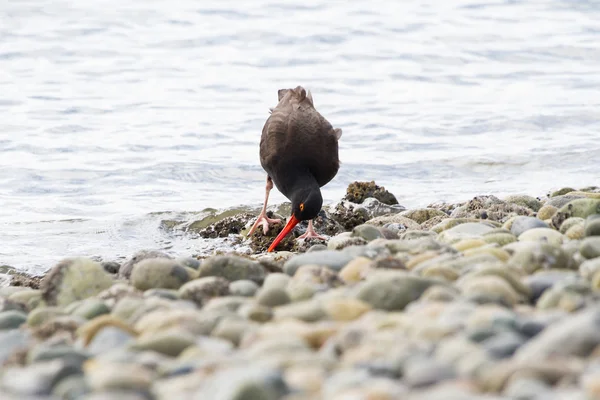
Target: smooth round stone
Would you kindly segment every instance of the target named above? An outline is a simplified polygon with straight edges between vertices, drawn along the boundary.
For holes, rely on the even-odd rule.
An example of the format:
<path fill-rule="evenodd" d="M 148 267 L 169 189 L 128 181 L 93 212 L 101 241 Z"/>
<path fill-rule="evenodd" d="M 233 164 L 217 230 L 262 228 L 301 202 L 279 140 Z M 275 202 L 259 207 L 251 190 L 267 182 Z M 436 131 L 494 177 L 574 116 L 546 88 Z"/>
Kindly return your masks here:
<path fill-rule="evenodd" d="M 348 283 L 352 283 L 357 282 L 363 279 L 370 267 L 372 261 L 368 258 L 364 257 L 357 257 L 346 264 L 340 271 L 339 276 L 344 282 Z"/>
<path fill-rule="evenodd" d="M 85 299 L 96 295 L 111 286 L 113 281 L 110 275 L 104 271 L 103 267 L 97 262 L 84 258 L 70 258 L 61 261 L 51 269 L 42 281 L 42 298 L 49 306 L 65 306 L 75 301 Z"/>
<path fill-rule="evenodd" d="M 179 295 L 177 290 L 173 289 L 155 288 L 144 291 L 143 297 L 148 298 L 155 297 L 170 300 L 175 300 L 179 299 Z"/>
<path fill-rule="evenodd" d="M 24 367 L 13 367 L 5 368 L 0 379 L 0 386 L 7 392 L 24 396 L 47 396 L 51 393 L 54 385 L 61 380 L 72 375 L 79 374 L 81 371 L 80 367 L 56 358 L 55 360 L 43 361 Z"/>
<path fill-rule="evenodd" d="M 31 337 L 31 333 L 27 330 L 15 329 L 10 330 L 0 330 L 0 365 L 4 364 L 7 359 L 12 356 L 17 350 L 22 348 L 26 346 L 29 341 Z"/>
<path fill-rule="evenodd" d="M 251 303 L 242 305 L 237 311 L 238 314 L 246 319 L 257 322 L 262 323 L 269 321 L 273 318 L 273 310 L 269 307 L 258 304 Z"/>
<path fill-rule="evenodd" d="M 456 289 L 444 286 L 438 285 L 434 285 L 425 290 L 420 298 L 420 301 L 441 302 L 452 302 L 458 298 L 458 292 Z"/>
<path fill-rule="evenodd" d="M 58 359 L 70 362 L 71 364 L 80 366 L 91 356 L 87 351 L 78 349 L 68 345 L 63 345 L 49 346 L 44 344 L 40 344 L 30 350 L 27 356 L 28 365 L 37 362 Z"/>
<path fill-rule="evenodd" d="M 84 376 L 85 375 L 71 375 L 59 381 L 53 389 L 51 393 L 59 399 L 70 400 L 78 400 L 82 399 L 85 394 L 89 393 L 90 389 Z"/>
<path fill-rule="evenodd" d="M 327 315 L 321 302 L 310 299 L 281 306 L 274 309 L 274 317 L 278 320 L 292 318 L 307 322 L 314 322 L 325 318 Z"/>
<path fill-rule="evenodd" d="M 531 297 L 531 291 L 529 287 L 521 281 L 521 276 L 515 271 L 505 267 L 504 265 L 491 265 L 489 266 L 481 266 L 469 272 L 464 279 L 469 279 L 470 277 L 483 276 L 497 276 L 503 279 L 519 294 L 526 298 Z"/>
<path fill-rule="evenodd" d="M 154 288 L 175 289 L 179 289 L 182 285 L 190 280 L 190 276 L 187 270 L 182 266 L 173 260 L 162 258 L 156 258 L 152 259 L 145 259 L 135 265 L 130 277 L 132 285 L 137 289 L 142 290 L 146 290 Z"/>
<path fill-rule="evenodd" d="M 119 272 L 119 277 L 122 278 L 129 279 L 134 266 L 138 263 L 146 259 L 162 258 L 169 259 L 173 259 L 172 257 L 163 252 L 155 250 L 142 250 L 137 252 L 126 262 L 120 267 Z"/>
<path fill-rule="evenodd" d="M 328 251 L 341 250 L 350 246 L 357 245 L 363 245 L 367 244 L 367 241 L 361 237 L 356 236 L 352 236 L 352 232 L 344 232 L 334 236 L 329 239 L 327 246 Z"/>
<path fill-rule="evenodd" d="M 226 296 L 224 297 L 216 297 L 209 300 L 203 307 L 203 311 L 212 311 L 218 313 L 222 315 L 226 315 L 232 313 L 236 313 L 237 311 L 242 305 L 250 303 L 252 300 L 247 297 L 239 296 Z"/>
<path fill-rule="evenodd" d="M 257 325 L 251 321 L 230 317 L 221 319 L 211 334 L 214 337 L 230 341 L 234 346 L 238 346 L 243 336 L 254 330 Z"/>
<path fill-rule="evenodd" d="M 176 260 L 180 265 L 196 270 L 200 269 L 199 268 L 201 263 L 198 259 L 191 257 L 180 257 L 182 258 L 177 258 Z"/>
<path fill-rule="evenodd" d="M 403 379 L 408 386 L 415 388 L 420 388 L 436 384 L 443 381 L 455 378 L 456 376 L 455 372 L 451 365 L 431 359 L 416 357 L 416 359 L 409 360 L 404 367 L 403 372 Z"/>
<path fill-rule="evenodd" d="M 444 243 L 451 243 L 456 242 L 462 239 L 473 238 L 478 238 L 490 231 L 494 229 L 494 227 L 484 223 L 476 222 L 467 222 L 455 226 L 449 229 L 445 230 L 439 234 L 437 240 Z"/>
<path fill-rule="evenodd" d="M 332 298 L 323 301 L 322 307 L 325 312 L 332 320 L 341 321 L 353 321 L 372 309 L 370 305 L 358 299 L 346 298 Z"/>
<path fill-rule="evenodd" d="M 123 297 L 116 303 L 111 312 L 112 315 L 124 321 L 129 321 L 137 310 L 142 308 L 145 303 L 145 299 L 137 297 L 130 297 Z"/>
<path fill-rule="evenodd" d="M 313 252 L 326 250 L 328 249 L 326 245 L 319 243 L 311 246 L 307 251 L 308 252 Z"/>
<path fill-rule="evenodd" d="M 287 292 L 292 302 L 296 302 L 310 299 L 318 292 L 324 290 L 323 285 L 316 284 L 312 282 L 300 281 L 292 281 L 286 289 Z"/>
<path fill-rule="evenodd" d="M 391 311 L 397 311 L 402 310 L 410 303 L 420 297 L 423 292 L 431 286 L 441 283 L 438 280 L 423 278 L 404 274 L 396 276 L 391 275 L 388 277 L 374 277 L 365 281 L 360 283 L 356 293 L 356 297 L 376 309 Z"/>
<path fill-rule="evenodd" d="M 19 303 L 26 306 L 30 309 L 36 308 L 42 298 L 42 294 L 41 290 L 33 289 L 28 290 L 23 290 L 13 293 L 8 297 L 8 301 L 13 302 Z M 7 310 L 6 300 L 4 300 L 2 305 L 0 308 L 3 310 Z M 19 310 L 23 308 L 19 306 Z"/>
<path fill-rule="evenodd" d="M 535 377 L 527 378 L 529 377 L 518 377 L 520 378 L 510 380 L 505 388 L 504 387 L 503 395 L 510 399 L 523 400 L 542 400 L 548 398 L 552 398 L 552 387 L 542 380 L 535 379 Z"/>
<path fill-rule="evenodd" d="M 176 327 L 165 330 L 141 335 L 129 346 L 133 349 L 139 351 L 150 350 L 172 357 L 176 357 L 184 350 L 195 343 L 195 338 L 187 331 Z"/>
<path fill-rule="evenodd" d="M 98 355 L 114 349 L 123 347 L 131 343 L 136 338 L 129 332 L 121 329 L 121 328 L 113 326 L 107 326 L 102 328 L 95 334 L 86 348 L 92 354 Z"/>
<path fill-rule="evenodd" d="M 595 258 L 584 261 L 579 267 L 579 272 L 584 279 L 592 280 L 593 276 L 597 274 L 598 271 L 600 271 L 600 258 Z"/>
<path fill-rule="evenodd" d="M 573 217 L 565 220 L 560 226 L 559 232 L 563 234 L 567 234 L 565 233 L 571 228 L 575 226 L 580 225 L 583 227 L 584 223 L 585 223 L 585 219 L 577 217 Z"/>
<path fill-rule="evenodd" d="M 572 356 L 579 357 L 588 357 L 590 350 L 600 344 L 600 310 L 596 307 L 592 308 L 587 308 L 568 315 L 549 325 L 546 329 L 523 345 L 514 355 L 515 361 L 531 361 L 538 360 L 542 361 L 551 358 L 568 357 Z"/>
<path fill-rule="evenodd" d="M 587 259 L 591 259 L 595 258 L 600 257 L 600 236 L 590 236 L 582 240 L 579 247 L 579 251 L 582 256 Z"/>
<path fill-rule="evenodd" d="M 570 201 L 559 209 L 557 213 L 563 213 L 570 217 L 575 217 L 586 218 L 591 215 L 600 213 L 600 199 L 586 198 L 581 198 Z"/>
<path fill-rule="evenodd" d="M 384 237 L 380 230 L 376 227 L 372 225 L 367 224 L 363 224 L 357 226 L 353 228 L 352 233 L 352 237 L 358 237 L 362 238 L 367 242 L 380 238 Z"/>
<path fill-rule="evenodd" d="M 288 275 L 283 273 L 271 273 L 266 277 L 262 286 L 263 289 L 274 288 L 285 289 L 288 285 L 292 278 Z"/>
<path fill-rule="evenodd" d="M 325 266 L 335 271 L 339 271 L 350 261 L 354 258 L 352 255 L 345 252 L 339 251 L 328 250 L 326 251 L 322 251 L 310 253 L 305 253 L 294 256 L 285 263 L 282 270 L 288 275 L 293 276 L 298 268 L 303 265 L 320 265 Z"/>
<path fill-rule="evenodd" d="M 518 237 L 525 232 L 532 229 L 537 228 L 549 228 L 547 224 L 543 221 L 535 217 L 521 216 L 517 216 L 513 221 L 510 230 L 512 234 Z"/>
<path fill-rule="evenodd" d="M 517 247 L 515 251 L 507 263 L 524 271 L 530 274 L 541 269 L 569 269 L 572 265 L 572 260 L 562 248 L 548 243 L 532 241 L 518 242 L 524 246 Z"/>
<path fill-rule="evenodd" d="M 82 398 L 78 398 L 75 400 L 116 400 L 114 399 L 123 400 L 146 400 L 151 399 L 150 395 L 145 392 L 138 389 L 134 390 L 117 390 L 119 389 L 112 390 L 104 390 L 92 392 L 89 393 Z"/>
<path fill-rule="evenodd" d="M 511 357 L 515 352 L 519 348 L 525 343 L 526 339 L 522 336 L 514 332 L 508 331 L 500 332 L 485 340 L 481 344 L 483 348 L 487 351 L 490 356 L 496 359 L 501 359 Z"/>
<path fill-rule="evenodd" d="M 196 279 L 186 283 L 179 288 L 179 297 L 183 300 L 188 300 L 192 301 L 198 305 L 202 306 L 211 299 L 217 297 L 229 295 L 229 281 L 224 278 L 216 276 L 208 276 Z"/>
<path fill-rule="evenodd" d="M 261 289 L 256 296 L 256 300 L 258 304 L 263 305 L 269 307 L 275 307 L 290 303 L 291 299 L 285 289 L 277 288 L 268 288 L 264 289 Z"/>
<path fill-rule="evenodd" d="M 547 204 L 546 204 L 539 209 L 537 213 L 537 218 L 543 221 L 551 219 L 556 213 L 558 210 L 558 208 L 554 206 Z"/>
<path fill-rule="evenodd" d="M 25 312 L 25 306 L 21 302 L 14 300 L 9 299 L 11 298 L 0 297 L 0 312 L 11 311 L 15 310 L 17 311 L 21 311 Z"/>
<path fill-rule="evenodd" d="M 264 281 L 266 274 L 264 267 L 259 263 L 253 260 L 239 256 L 231 255 L 215 256 L 205 259 L 199 269 L 199 277 L 203 277 L 212 276 L 221 277 L 229 281 L 244 280 L 251 280 L 259 284 Z"/>
<path fill-rule="evenodd" d="M 497 232 L 490 232 L 490 233 L 483 235 L 482 238 L 486 243 L 494 244 L 498 244 L 500 246 L 504 246 L 511 243 L 515 242 L 518 240 L 516 236 L 511 233 Z"/>
<path fill-rule="evenodd" d="M 427 278 L 438 278 L 447 281 L 455 281 L 459 276 L 459 272 L 449 266 L 445 265 L 431 265 L 424 268 L 420 271 L 420 276 Z"/>
<path fill-rule="evenodd" d="M 135 390 L 143 390 L 149 388 L 153 381 L 153 374 L 149 369 L 143 366 L 130 363 L 115 363 L 104 361 L 95 361 L 84 364 L 84 368 L 86 380 L 91 388 L 96 391 L 116 389 Z"/>
<path fill-rule="evenodd" d="M 590 216 L 585 220 L 584 229 L 584 234 L 586 237 L 595 236 L 600 236 L 600 212 L 599 214 L 595 214 Z"/>
<path fill-rule="evenodd" d="M 532 228 L 523 233 L 518 237 L 519 241 L 539 241 L 543 242 L 548 243 L 555 246 L 560 246 L 564 240 L 564 236 L 559 232 L 550 228 Z"/>
<path fill-rule="evenodd" d="M 491 296 L 491 298 L 498 298 L 502 299 L 504 303 L 512 306 L 518 302 L 519 296 L 507 281 L 497 276 L 490 275 L 488 276 L 479 276 L 468 279 L 461 284 L 461 288 L 464 296 L 470 297 L 483 296 Z"/>
<path fill-rule="evenodd" d="M 42 325 L 44 323 L 49 321 L 54 318 L 65 315 L 64 311 L 57 307 L 41 307 L 33 310 L 28 314 L 27 322 L 30 327 L 34 327 Z"/>
<path fill-rule="evenodd" d="M 584 225 L 582 224 L 578 224 L 571 227 L 566 231 L 565 235 L 568 239 L 573 240 L 579 240 L 584 238 L 585 236 L 584 229 Z"/>
<path fill-rule="evenodd" d="M 467 239 L 464 239 L 454 243 L 452 246 L 453 247 L 458 251 L 463 252 L 463 251 L 471 249 L 480 247 L 486 245 L 486 243 L 483 239 L 477 238 L 471 238 Z"/>
<path fill-rule="evenodd" d="M 76 308 L 71 314 L 89 320 L 104 314 L 108 314 L 112 311 L 110 309 L 103 301 L 94 299 L 87 299 Z"/>
<path fill-rule="evenodd" d="M 5 330 L 16 329 L 20 327 L 24 323 L 27 321 L 27 315 L 23 311 L 13 310 L 6 311 L 0 312 L 0 330 Z"/>
<path fill-rule="evenodd" d="M 254 281 L 248 280 L 237 280 L 229 284 L 229 292 L 232 296 L 236 296 L 253 297 L 256 293 L 260 287 Z"/>

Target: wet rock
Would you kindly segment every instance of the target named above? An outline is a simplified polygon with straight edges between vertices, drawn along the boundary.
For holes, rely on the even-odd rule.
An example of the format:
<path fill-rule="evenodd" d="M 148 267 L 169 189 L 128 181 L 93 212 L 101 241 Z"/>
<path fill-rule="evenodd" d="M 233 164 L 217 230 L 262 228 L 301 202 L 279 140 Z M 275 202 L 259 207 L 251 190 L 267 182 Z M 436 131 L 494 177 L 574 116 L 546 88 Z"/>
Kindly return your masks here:
<path fill-rule="evenodd" d="M 436 280 L 423 278 L 402 274 L 390 274 L 386 276 L 374 276 L 360 283 L 356 295 L 357 298 L 377 309 L 392 311 L 404 309 L 409 303 L 419 298 L 423 292 L 431 286 L 441 283 Z"/>
<path fill-rule="evenodd" d="M 457 208 L 452 211 L 451 216 L 453 218 L 476 218 L 487 219 L 493 221 L 504 221 L 513 216 L 520 215 L 524 215 L 528 216 L 533 214 L 533 210 L 531 208 L 512 203 L 505 202 L 494 196 L 476 196 L 464 205 Z"/>
<path fill-rule="evenodd" d="M 509 195 L 503 199 L 505 203 L 510 203 L 519 205 L 530 209 L 534 211 L 539 211 L 542 206 L 542 202 L 534 197 L 527 195 Z"/>
<path fill-rule="evenodd" d="M 200 237 L 205 238 L 223 238 L 228 236 L 231 234 L 240 234 L 248 223 L 254 216 L 249 213 L 241 213 L 235 215 L 226 217 L 210 225 L 203 229 L 197 229 L 200 227 L 193 223 L 188 227 L 188 231 L 197 231 Z"/>
<path fill-rule="evenodd" d="M 559 232 L 550 228 L 534 228 L 528 230 L 519 236 L 519 241 L 535 241 L 547 243 L 551 244 L 555 246 L 560 246 L 564 240 L 564 236 Z"/>
<path fill-rule="evenodd" d="M 225 296 L 229 294 L 229 281 L 224 278 L 217 276 L 208 276 L 196 279 L 186 283 L 179 289 L 179 297 L 184 300 L 191 300 L 201 307 L 205 304 L 212 298 L 221 296 Z"/>
<path fill-rule="evenodd" d="M 448 214 L 441 210 L 433 208 L 421 208 L 419 209 L 415 209 L 403 211 L 400 215 L 409 218 L 413 220 L 419 224 L 423 224 L 425 222 L 433 218 L 438 217 L 447 218 Z"/>
<path fill-rule="evenodd" d="M 124 263 L 119 270 L 119 277 L 129 279 L 134 266 L 141 261 L 146 259 L 161 258 L 172 259 L 172 257 L 163 252 L 154 250 L 143 250 L 134 254 L 131 259 Z"/>
<path fill-rule="evenodd" d="M 538 228 L 548 228 L 548 225 L 542 220 L 534 217 L 522 216 L 517 216 L 513 221 L 510 230 L 512 234 L 518 237 L 523 233 L 531 229 Z"/>
<path fill-rule="evenodd" d="M 259 263 L 253 260 L 233 255 L 224 255 L 222 256 L 214 256 L 204 260 L 199 269 L 199 277 L 214 276 L 221 277 L 229 281 L 244 280 L 251 280 L 261 285 L 265 278 L 266 272 L 263 266 Z"/>
<path fill-rule="evenodd" d="M 234 296 L 238 296 L 253 297 L 256 293 L 260 287 L 253 281 L 249 280 L 237 280 L 229 284 L 229 293 Z M 267 278 L 272 275 L 274 274 L 268 274 Z"/>
<path fill-rule="evenodd" d="M 72 400 L 76 400 L 80 399 L 89 392 L 90 389 L 83 375 L 75 374 L 77 375 L 71 375 L 61 380 L 53 387 L 52 394 L 59 399 Z"/>
<path fill-rule="evenodd" d="M 386 215 L 373 218 L 366 221 L 365 223 L 371 225 L 379 227 L 395 225 L 394 230 L 400 232 L 402 232 L 410 229 L 413 230 L 421 230 L 421 225 L 414 221 L 414 220 L 402 215 L 398 214 L 394 214 L 392 215 Z"/>
<path fill-rule="evenodd" d="M 51 305 L 65 306 L 75 301 L 88 298 L 97 294 L 111 286 L 113 282 L 109 275 L 107 274 L 99 263 L 83 258 L 72 258 L 63 260 L 53 267 L 47 275 L 43 278 L 42 284 L 42 297 L 46 304 Z"/>
<path fill-rule="evenodd" d="M 293 257 L 286 261 L 283 268 L 284 272 L 289 275 L 294 275 L 299 267 L 303 265 L 308 265 L 308 264 L 325 266 L 335 271 L 339 271 L 350 261 L 354 258 L 352 255 L 345 252 L 328 250 L 317 252 L 300 254 Z"/>
<path fill-rule="evenodd" d="M 170 259 L 160 258 L 150 258 L 138 262 L 133 269 L 130 277 L 132 285 L 139 290 L 146 290 L 154 288 L 174 289 L 178 289 L 191 278 L 187 270 L 175 261 Z"/>
<path fill-rule="evenodd" d="M 365 208 L 358 204 L 346 201 L 342 201 L 333 205 L 330 212 L 331 218 L 337 222 L 344 230 L 350 230 L 359 225 L 363 224 L 371 218 L 369 211 Z"/>
<path fill-rule="evenodd" d="M 398 202 L 394 195 L 387 191 L 384 187 L 376 185 L 374 181 L 368 182 L 358 182 L 358 181 L 350 184 L 347 189 L 344 199 L 354 203 L 360 204 L 367 198 L 371 197 L 376 199 L 385 204 L 391 205 L 398 204 Z"/>

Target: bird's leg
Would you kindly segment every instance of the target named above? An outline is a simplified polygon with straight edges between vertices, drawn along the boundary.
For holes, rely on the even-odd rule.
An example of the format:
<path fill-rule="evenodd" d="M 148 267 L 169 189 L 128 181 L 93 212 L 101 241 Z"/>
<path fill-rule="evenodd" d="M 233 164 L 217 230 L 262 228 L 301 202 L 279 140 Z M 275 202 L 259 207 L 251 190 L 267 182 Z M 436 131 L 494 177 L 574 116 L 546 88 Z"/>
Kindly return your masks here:
<path fill-rule="evenodd" d="M 316 233 L 313 227 L 313 221 L 309 219 L 308 226 L 306 232 L 298 237 L 298 239 L 302 239 L 315 238 L 323 240 L 327 239 L 321 236 Z"/>
<path fill-rule="evenodd" d="M 271 178 L 267 175 L 266 190 L 265 199 L 263 207 L 257 219 L 249 231 L 247 236 L 250 236 L 256 229 L 259 225 L 263 225 L 263 233 L 266 235 L 269 229 L 269 224 L 279 223 L 282 221 L 279 219 L 272 219 L 267 217 L 266 212 L 267 205 L 269 194 L 273 187 L 273 183 Z"/>

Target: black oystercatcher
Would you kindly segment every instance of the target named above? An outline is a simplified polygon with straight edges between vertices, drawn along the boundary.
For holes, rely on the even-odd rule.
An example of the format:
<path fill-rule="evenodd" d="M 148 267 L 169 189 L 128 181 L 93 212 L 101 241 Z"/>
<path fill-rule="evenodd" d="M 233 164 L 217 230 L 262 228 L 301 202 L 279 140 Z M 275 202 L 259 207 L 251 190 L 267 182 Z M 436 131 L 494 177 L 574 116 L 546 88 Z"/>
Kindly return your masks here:
<path fill-rule="evenodd" d="M 282 222 L 278 219 L 271 219 L 266 216 L 266 209 L 269 195 L 274 183 L 278 190 L 292 202 L 292 214 L 286 225 L 267 250 L 271 252 L 288 233 L 301 221 L 309 220 L 307 231 L 298 238 L 303 239 L 314 237 L 321 238 L 314 230 L 312 222 L 321 209 L 323 200 L 319 189 L 333 179 L 338 171 L 340 163 L 338 155 L 338 141 L 342 134 L 342 129 L 335 128 L 315 109 L 311 93 L 300 86 L 294 89 L 279 89 L 278 94 L 278 103 L 264 125 L 260 143 L 260 162 L 267 175 L 265 200 L 261 213 L 247 235 L 251 235 L 259 225 L 263 225 L 263 232 L 267 234 L 269 224 Z"/>

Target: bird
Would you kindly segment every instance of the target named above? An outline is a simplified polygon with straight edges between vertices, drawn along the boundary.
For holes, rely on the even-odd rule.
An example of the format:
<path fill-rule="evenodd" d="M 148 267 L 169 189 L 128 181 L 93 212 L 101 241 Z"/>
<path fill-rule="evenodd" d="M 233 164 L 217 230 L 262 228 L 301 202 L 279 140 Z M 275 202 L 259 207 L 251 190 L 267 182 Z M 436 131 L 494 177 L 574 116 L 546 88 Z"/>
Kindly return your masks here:
<path fill-rule="evenodd" d="M 337 175 L 340 165 L 338 142 L 342 135 L 342 129 L 333 127 L 315 108 L 312 93 L 301 86 L 297 88 L 278 89 L 278 104 L 269 110 L 270 114 L 263 126 L 259 153 L 261 166 L 267 173 L 264 204 L 258 218 L 248 232 L 248 237 L 262 224 L 264 234 L 268 233 L 269 225 L 282 222 L 281 220 L 268 218 L 266 212 L 269 195 L 274 186 L 292 202 L 292 213 L 285 226 L 266 251 L 272 252 L 276 247 L 299 222 L 308 220 L 308 229 L 298 239 L 316 238 L 324 239 L 315 232 L 312 221 L 322 209 L 323 200 L 320 188 L 327 184 Z"/>

